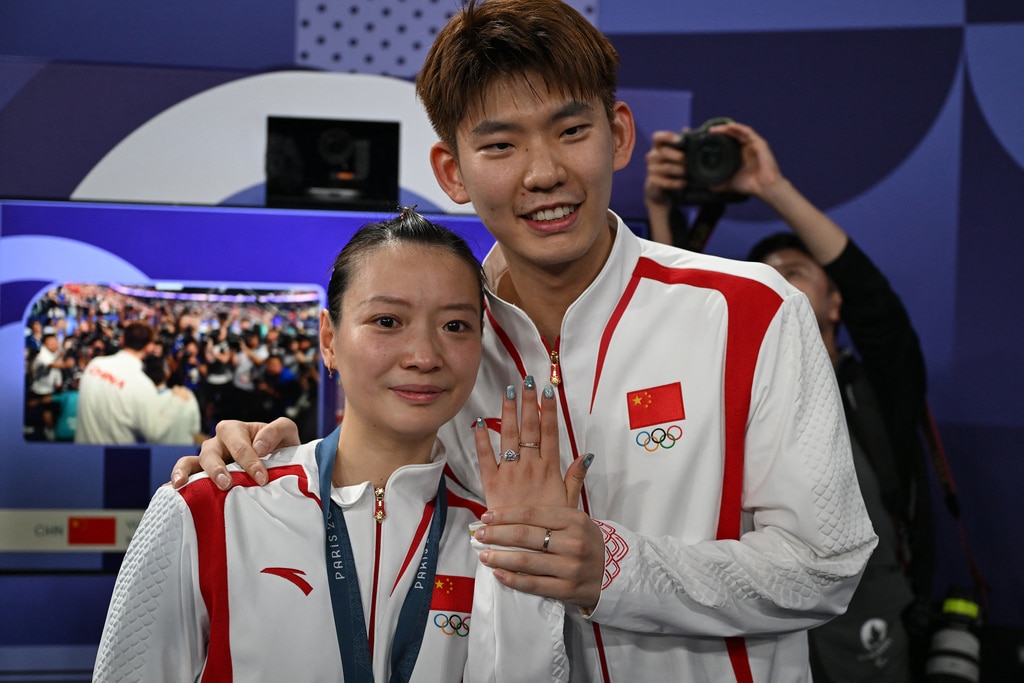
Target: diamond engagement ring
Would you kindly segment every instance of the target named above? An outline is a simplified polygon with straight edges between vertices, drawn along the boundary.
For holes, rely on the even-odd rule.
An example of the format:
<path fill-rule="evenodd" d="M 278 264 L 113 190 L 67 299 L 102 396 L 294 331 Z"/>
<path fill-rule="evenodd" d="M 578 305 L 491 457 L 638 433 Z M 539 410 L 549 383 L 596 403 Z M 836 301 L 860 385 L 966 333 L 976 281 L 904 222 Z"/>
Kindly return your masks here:
<path fill-rule="evenodd" d="M 507 462 L 513 462 L 519 459 L 520 453 L 510 448 L 503 453 L 502 458 Z"/>

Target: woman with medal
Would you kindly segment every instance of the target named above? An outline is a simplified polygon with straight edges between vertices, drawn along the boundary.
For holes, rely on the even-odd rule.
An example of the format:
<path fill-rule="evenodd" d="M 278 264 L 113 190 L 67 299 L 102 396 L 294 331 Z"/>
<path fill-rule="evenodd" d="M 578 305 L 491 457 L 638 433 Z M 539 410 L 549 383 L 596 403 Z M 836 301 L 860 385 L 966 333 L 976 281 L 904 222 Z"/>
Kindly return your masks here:
<path fill-rule="evenodd" d="M 97 657 L 94 681 L 416 681 L 565 680 L 569 673 L 562 633 L 563 603 L 508 589 L 478 559 L 488 549 L 470 536 L 485 509 L 445 473 L 446 458 L 435 432 L 459 411 L 473 387 L 481 357 L 482 277 L 479 264 L 462 238 L 405 208 L 399 218 L 363 227 L 342 250 L 334 264 L 320 326 L 321 354 L 332 376 L 336 371 L 345 394 L 344 420 L 327 438 L 276 452 L 267 459 L 268 483 L 259 487 L 240 469 L 230 472 L 234 485 L 225 493 L 203 474 L 181 489 L 159 488 L 134 536 L 117 579 Z M 523 503 L 576 507 L 589 456 L 576 460 L 563 479 L 559 468 L 557 410 L 551 386 L 539 391 L 530 376 L 521 386 L 522 413 L 517 417 L 517 387 L 509 386 L 502 399 L 501 454 L 495 457 L 485 420 L 473 424 L 488 507 Z M 536 551 L 547 552 L 550 532 Z"/>

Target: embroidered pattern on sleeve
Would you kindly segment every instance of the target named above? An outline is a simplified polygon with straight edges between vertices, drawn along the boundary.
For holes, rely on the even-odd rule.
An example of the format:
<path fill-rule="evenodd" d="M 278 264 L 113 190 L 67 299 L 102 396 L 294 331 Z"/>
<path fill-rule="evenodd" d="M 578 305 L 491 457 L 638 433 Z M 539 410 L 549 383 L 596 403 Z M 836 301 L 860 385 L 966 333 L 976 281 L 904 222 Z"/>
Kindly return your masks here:
<path fill-rule="evenodd" d="M 593 521 L 603 532 L 606 559 L 605 558 L 604 580 L 602 586 L 602 590 L 606 589 L 622 570 L 619 563 L 629 551 L 629 547 L 625 540 L 620 536 L 615 528 L 608 524 L 598 520 Z"/>

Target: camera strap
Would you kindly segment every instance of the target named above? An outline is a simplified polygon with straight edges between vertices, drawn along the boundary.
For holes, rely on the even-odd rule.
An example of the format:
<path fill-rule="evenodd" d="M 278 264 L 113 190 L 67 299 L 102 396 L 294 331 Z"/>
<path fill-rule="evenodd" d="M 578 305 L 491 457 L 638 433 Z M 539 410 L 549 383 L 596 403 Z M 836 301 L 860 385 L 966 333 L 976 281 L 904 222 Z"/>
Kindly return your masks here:
<path fill-rule="evenodd" d="M 921 424 L 924 443 L 929 455 L 947 509 L 956 524 L 959 538 L 975 587 L 980 606 L 984 614 L 988 614 L 988 585 L 981 572 L 970 545 L 962 518 L 958 496 L 950 467 L 929 405 L 925 402 Z"/>
<path fill-rule="evenodd" d="M 688 223 L 683 207 L 674 203 L 670 211 L 669 222 L 673 244 L 684 249 L 702 253 L 719 220 L 724 213 L 726 204 L 722 202 L 700 204 L 692 225 Z"/>

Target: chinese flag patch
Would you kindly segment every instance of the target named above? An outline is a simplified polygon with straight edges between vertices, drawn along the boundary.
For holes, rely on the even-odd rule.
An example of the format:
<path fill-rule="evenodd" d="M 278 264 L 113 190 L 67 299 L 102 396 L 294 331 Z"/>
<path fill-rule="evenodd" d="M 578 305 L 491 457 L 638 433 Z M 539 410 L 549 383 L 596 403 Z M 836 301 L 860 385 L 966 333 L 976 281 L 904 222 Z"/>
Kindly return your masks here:
<path fill-rule="evenodd" d="M 439 611 L 468 613 L 472 612 L 473 594 L 475 582 L 473 577 L 437 574 L 434 581 L 434 589 L 431 601 L 430 609 Z"/>
<path fill-rule="evenodd" d="M 680 382 L 630 392 L 626 394 L 630 429 L 636 429 L 668 422 L 681 420 L 685 418 Z"/>
<path fill-rule="evenodd" d="M 116 543 L 116 517 L 68 517 L 67 541 L 69 545 L 91 545 L 112 544 Z"/>

